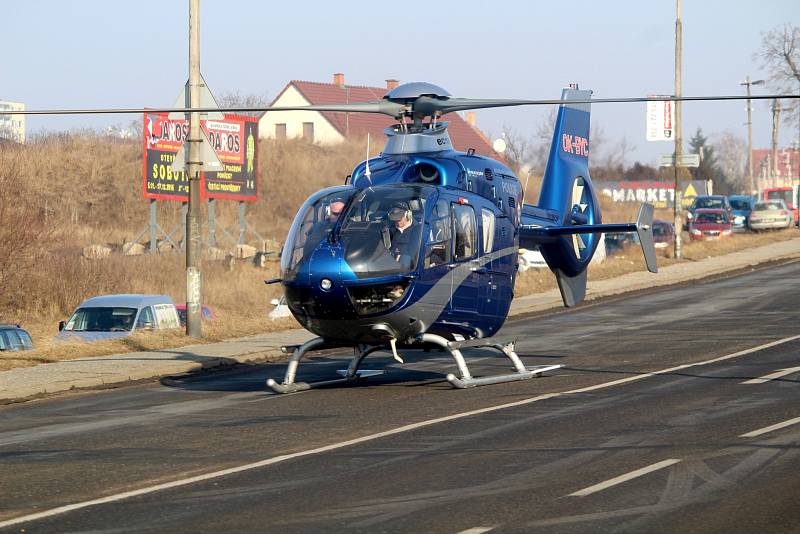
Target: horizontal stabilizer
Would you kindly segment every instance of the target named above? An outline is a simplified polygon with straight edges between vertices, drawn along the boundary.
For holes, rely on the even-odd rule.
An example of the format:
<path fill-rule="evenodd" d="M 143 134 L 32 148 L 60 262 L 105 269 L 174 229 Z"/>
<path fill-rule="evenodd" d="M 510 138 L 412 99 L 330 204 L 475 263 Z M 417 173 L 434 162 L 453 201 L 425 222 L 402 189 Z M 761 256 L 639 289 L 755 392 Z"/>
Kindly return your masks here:
<path fill-rule="evenodd" d="M 554 270 L 565 307 L 571 307 L 576 305 L 584 300 L 586 292 L 587 280 L 587 275 L 586 270 L 581 271 L 578 275 L 571 277 L 567 276 L 559 269 Z"/>

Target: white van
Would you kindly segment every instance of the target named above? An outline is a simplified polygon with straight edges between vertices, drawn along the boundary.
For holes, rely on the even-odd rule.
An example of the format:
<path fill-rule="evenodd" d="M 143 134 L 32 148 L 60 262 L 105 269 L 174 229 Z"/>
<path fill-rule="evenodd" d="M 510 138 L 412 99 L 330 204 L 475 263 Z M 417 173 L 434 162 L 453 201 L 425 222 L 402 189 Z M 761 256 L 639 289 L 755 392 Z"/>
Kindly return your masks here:
<path fill-rule="evenodd" d="M 70 340 L 74 339 L 88 341 L 112 339 L 128 336 L 135 331 L 180 328 L 179 316 L 171 297 L 163 295 L 119 294 L 94 297 L 83 302 L 68 320 L 59 322 L 59 333 L 55 339 L 60 340 Z"/>

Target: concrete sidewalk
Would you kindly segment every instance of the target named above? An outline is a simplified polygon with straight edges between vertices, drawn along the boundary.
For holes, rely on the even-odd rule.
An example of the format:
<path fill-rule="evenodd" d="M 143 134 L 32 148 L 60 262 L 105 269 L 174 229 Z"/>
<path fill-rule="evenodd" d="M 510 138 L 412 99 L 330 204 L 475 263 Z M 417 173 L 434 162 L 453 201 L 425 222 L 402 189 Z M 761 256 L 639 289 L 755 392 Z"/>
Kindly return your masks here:
<path fill-rule="evenodd" d="M 0 372 L 0 404 L 77 389 L 92 388 L 196 371 L 209 368 L 240 363 L 277 360 L 282 357 L 280 346 L 303 343 L 313 335 L 302 329 L 258 335 L 224 342 L 194 345 L 158 351 L 129 353 L 57 362 Z M 726 255 L 664 267 L 656 275 L 646 272 L 631 273 L 612 279 L 589 282 L 587 290 L 587 301 L 639 290 L 676 284 L 738 270 L 768 262 L 800 257 L 800 237 Z M 559 291 L 555 289 L 543 293 L 516 298 L 512 303 L 510 316 L 562 307 Z"/>

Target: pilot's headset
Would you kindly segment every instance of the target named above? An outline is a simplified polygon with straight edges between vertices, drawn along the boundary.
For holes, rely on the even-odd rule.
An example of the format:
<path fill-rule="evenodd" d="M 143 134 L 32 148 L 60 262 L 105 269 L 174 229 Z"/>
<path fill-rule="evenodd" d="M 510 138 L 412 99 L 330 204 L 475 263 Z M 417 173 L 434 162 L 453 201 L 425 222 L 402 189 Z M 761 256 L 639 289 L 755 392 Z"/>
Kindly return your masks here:
<path fill-rule="evenodd" d="M 405 216 L 409 221 L 413 221 L 413 213 L 409 206 L 405 201 L 394 202 L 388 214 L 389 219 L 394 222 L 401 220 Z"/>

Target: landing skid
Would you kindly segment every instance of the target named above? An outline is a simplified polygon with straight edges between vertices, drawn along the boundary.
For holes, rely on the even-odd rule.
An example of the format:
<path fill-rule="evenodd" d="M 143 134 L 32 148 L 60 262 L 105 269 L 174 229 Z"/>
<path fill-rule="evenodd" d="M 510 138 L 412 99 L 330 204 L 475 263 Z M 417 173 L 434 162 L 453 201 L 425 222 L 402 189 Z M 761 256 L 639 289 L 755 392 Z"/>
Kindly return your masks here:
<path fill-rule="evenodd" d="M 432 334 L 422 334 L 421 341 L 437 345 L 449 352 L 456 362 L 460 374 L 460 378 L 451 373 L 446 376 L 448 382 L 456 388 L 463 389 L 486 385 L 530 379 L 539 376 L 544 372 L 560 368 L 560 364 L 553 365 L 525 366 L 521 361 L 515 351 L 513 342 L 503 343 L 489 339 L 481 339 L 450 341 L 440 336 Z M 479 348 L 494 348 L 501 352 L 511 360 L 515 369 L 515 373 L 475 378 L 471 374 L 460 349 L 465 348 Z"/>
<path fill-rule="evenodd" d="M 492 384 L 530 379 L 539 376 L 544 372 L 560 368 L 562 365 L 543 365 L 526 367 L 521 361 L 515 351 L 513 342 L 502 343 L 495 340 L 481 339 L 448 341 L 445 337 L 432 334 L 423 334 L 417 338 L 420 343 L 436 345 L 449 353 L 457 364 L 460 376 L 458 377 L 451 373 L 446 376 L 448 382 L 456 388 L 463 389 Z M 278 393 L 292 393 L 326 386 L 350 384 L 368 377 L 383 374 L 385 371 L 367 370 L 359 370 L 360 366 L 366 356 L 379 350 L 392 350 L 386 345 L 358 345 L 353 347 L 354 355 L 347 369 L 336 371 L 342 377 L 314 382 L 296 382 L 296 373 L 301 359 L 310 351 L 344 347 L 349 345 L 330 343 L 319 337 L 310 340 L 301 345 L 281 347 L 283 352 L 292 354 L 283 383 L 279 383 L 271 378 L 266 381 L 266 386 Z M 515 373 L 474 378 L 471 374 L 460 349 L 477 347 L 497 349 L 510 359 L 514 366 Z"/>
<path fill-rule="evenodd" d="M 295 382 L 296 374 L 299 363 L 305 354 L 313 350 L 321 350 L 340 347 L 344 347 L 348 345 L 332 344 L 328 343 L 325 339 L 316 337 L 299 346 L 285 346 L 280 349 L 285 353 L 292 353 L 283 383 L 279 383 L 270 377 L 266 382 L 267 387 L 278 393 L 291 393 L 308 390 L 312 388 L 347 384 L 355 382 L 366 377 L 384 373 L 384 371 L 364 370 L 359 371 L 359 366 L 366 356 L 376 351 L 387 348 L 383 346 L 374 346 L 358 345 L 353 347 L 354 356 L 346 370 L 340 370 L 336 372 L 343 377 L 315 382 Z"/>

